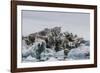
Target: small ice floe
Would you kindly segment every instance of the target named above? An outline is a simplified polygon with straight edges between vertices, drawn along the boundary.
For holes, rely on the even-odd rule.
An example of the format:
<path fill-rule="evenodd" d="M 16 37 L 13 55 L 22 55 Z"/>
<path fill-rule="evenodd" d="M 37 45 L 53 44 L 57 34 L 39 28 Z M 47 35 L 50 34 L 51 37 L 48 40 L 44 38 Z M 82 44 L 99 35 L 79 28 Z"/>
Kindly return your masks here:
<path fill-rule="evenodd" d="M 28 58 L 23 58 L 23 62 L 37 62 L 37 59 L 31 56 L 26 57 Z"/>
<path fill-rule="evenodd" d="M 45 51 L 42 52 L 40 56 L 41 57 L 41 61 L 45 61 L 49 59 L 49 58 L 54 56 L 54 51 L 50 49 L 46 48 Z"/>
<path fill-rule="evenodd" d="M 78 60 L 83 59 L 89 59 L 89 55 L 90 57 L 89 53 L 90 55 L 89 47 L 84 45 L 81 45 L 80 47 L 73 49 L 68 53 L 68 59 Z"/>
<path fill-rule="evenodd" d="M 50 58 L 46 61 L 51 61 L 49 62 L 53 61 L 57 61 L 59 60 L 54 57 L 48 57 Z"/>
<path fill-rule="evenodd" d="M 22 58 L 28 58 L 26 57 L 30 56 L 34 57 L 35 55 L 35 53 L 36 49 L 35 51 L 36 46 L 34 45 L 31 46 L 27 48 L 28 47 L 24 48 L 26 47 L 23 47 L 22 52 Z"/>
<path fill-rule="evenodd" d="M 55 53 L 55 57 L 59 60 L 64 60 L 65 55 L 64 54 L 64 50 L 60 50 L 62 51 L 59 51 Z"/>
<path fill-rule="evenodd" d="M 22 53 L 22 58 L 25 58 L 29 56 L 31 51 L 29 51 L 31 50 L 23 46 Z"/>

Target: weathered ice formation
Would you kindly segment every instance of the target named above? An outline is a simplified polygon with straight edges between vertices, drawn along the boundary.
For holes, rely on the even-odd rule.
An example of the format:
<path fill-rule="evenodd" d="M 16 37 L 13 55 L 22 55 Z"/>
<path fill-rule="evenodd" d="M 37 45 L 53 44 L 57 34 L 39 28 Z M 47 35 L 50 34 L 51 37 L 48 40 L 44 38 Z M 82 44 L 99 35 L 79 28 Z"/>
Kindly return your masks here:
<path fill-rule="evenodd" d="M 55 27 L 50 29 L 46 28 L 43 30 L 39 32 L 33 33 L 27 36 L 23 36 L 22 39 L 22 61 L 36 62 L 45 61 L 57 61 L 72 59 L 89 59 L 89 47 L 90 45 L 88 40 L 84 40 L 84 38 L 80 37 L 78 37 L 75 33 L 75 35 L 72 33 L 67 32 L 67 31 L 62 33 L 61 31 L 61 27 Z"/>

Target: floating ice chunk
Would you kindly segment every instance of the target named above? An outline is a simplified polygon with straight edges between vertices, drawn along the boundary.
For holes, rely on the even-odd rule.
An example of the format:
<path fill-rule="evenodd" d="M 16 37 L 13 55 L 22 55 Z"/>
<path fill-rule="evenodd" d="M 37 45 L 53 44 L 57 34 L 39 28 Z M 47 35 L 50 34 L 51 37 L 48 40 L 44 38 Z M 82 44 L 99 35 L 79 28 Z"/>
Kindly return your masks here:
<path fill-rule="evenodd" d="M 89 52 L 89 47 L 85 46 L 81 46 L 78 48 L 72 49 L 68 54 L 68 59 L 72 59 L 76 60 L 81 59 L 89 59 L 89 54 L 90 50 Z"/>
<path fill-rule="evenodd" d="M 23 46 L 22 53 L 22 57 L 28 57 L 30 54 L 31 50 L 24 47 Z"/>
<path fill-rule="evenodd" d="M 26 57 L 28 58 L 23 58 L 23 62 L 37 62 L 37 59 L 31 56 Z"/>
<path fill-rule="evenodd" d="M 50 58 L 46 61 L 59 61 L 54 57 L 48 57 Z"/>
<path fill-rule="evenodd" d="M 64 54 L 64 50 L 60 50 L 62 51 L 59 51 L 55 53 L 55 57 L 59 60 L 64 60 L 65 55 Z"/>
<path fill-rule="evenodd" d="M 44 61 L 49 59 L 49 58 L 54 56 L 54 51 L 48 48 L 46 48 L 45 51 L 44 50 L 41 54 L 41 60 Z"/>

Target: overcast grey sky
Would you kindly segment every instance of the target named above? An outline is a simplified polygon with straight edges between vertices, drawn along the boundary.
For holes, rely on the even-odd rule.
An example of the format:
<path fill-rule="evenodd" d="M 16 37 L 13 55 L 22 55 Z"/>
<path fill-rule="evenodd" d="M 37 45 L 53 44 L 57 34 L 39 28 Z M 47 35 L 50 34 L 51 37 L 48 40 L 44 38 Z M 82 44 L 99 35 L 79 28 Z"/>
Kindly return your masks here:
<path fill-rule="evenodd" d="M 80 35 L 84 37 L 86 39 L 90 39 L 90 14 L 88 13 L 77 13 L 73 12 L 75 13 L 69 12 L 55 12 L 51 11 L 53 12 L 41 11 L 36 11 L 22 10 L 22 35 L 26 36 L 32 33 L 40 31 L 44 29 L 45 28 L 52 28 L 57 26 L 62 27 L 62 32 L 67 31 L 71 32 L 80 36 Z"/>

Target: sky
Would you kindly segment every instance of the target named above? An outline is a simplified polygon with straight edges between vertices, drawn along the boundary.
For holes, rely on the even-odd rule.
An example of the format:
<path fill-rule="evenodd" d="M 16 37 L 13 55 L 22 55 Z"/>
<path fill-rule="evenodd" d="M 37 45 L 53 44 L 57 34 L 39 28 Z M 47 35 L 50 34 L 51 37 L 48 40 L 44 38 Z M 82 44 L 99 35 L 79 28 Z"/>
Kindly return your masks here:
<path fill-rule="evenodd" d="M 22 35 L 25 36 L 26 36 L 32 33 L 38 32 L 44 29 L 45 28 L 50 28 L 57 27 L 55 26 L 61 27 L 62 31 L 63 32 L 67 32 L 65 31 L 72 32 L 73 34 L 77 34 L 77 35 L 84 38 L 88 40 L 90 39 L 90 14 L 88 13 L 84 13 L 68 12 L 61 12 L 47 11 L 43 11 L 27 10 L 23 10 L 21 11 L 22 27 Z"/>

